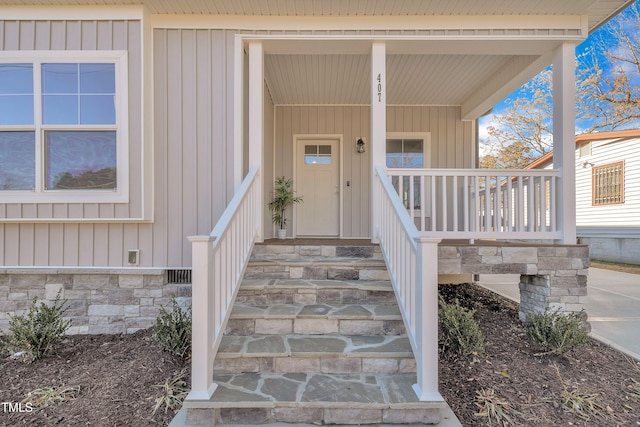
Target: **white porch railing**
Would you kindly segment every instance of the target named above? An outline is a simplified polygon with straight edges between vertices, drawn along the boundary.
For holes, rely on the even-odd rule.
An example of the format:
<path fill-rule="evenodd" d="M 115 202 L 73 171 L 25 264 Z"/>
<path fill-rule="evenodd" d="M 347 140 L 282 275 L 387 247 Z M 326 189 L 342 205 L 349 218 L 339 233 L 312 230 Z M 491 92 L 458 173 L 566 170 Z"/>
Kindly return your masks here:
<path fill-rule="evenodd" d="M 200 236 L 188 237 L 192 244 L 192 317 L 193 315 L 191 390 L 185 400 L 185 406 L 196 405 L 200 401 L 209 401 L 217 386 L 213 381 L 213 362 L 232 307 L 258 233 L 263 207 L 259 204 L 260 181 L 258 177 L 259 168 L 253 166 L 212 231 L 208 236 Z"/>
<path fill-rule="evenodd" d="M 395 191 L 400 197 L 411 218 L 422 233 L 433 237 L 474 239 L 479 238 L 547 239 L 561 238 L 557 225 L 557 215 L 555 199 L 558 170 L 500 170 L 476 169 L 388 169 L 387 173 L 390 178 Z"/>
<path fill-rule="evenodd" d="M 417 363 L 417 382 L 414 386 L 414 390 L 421 401 L 444 401 L 438 390 L 438 301 L 437 294 L 438 244 L 442 239 L 422 237 L 404 208 L 382 166 L 375 166 L 374 190 L 378 204 L 378 223 L 374 225 L 374 232 L 383 253 Z"/>

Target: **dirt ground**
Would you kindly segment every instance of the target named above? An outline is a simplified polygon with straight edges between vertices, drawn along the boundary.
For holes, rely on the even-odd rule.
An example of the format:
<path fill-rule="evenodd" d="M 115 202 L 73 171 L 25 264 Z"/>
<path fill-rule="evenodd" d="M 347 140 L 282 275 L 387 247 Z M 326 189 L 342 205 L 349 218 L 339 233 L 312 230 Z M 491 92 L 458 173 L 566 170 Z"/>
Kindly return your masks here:
<path fill-rule="evenodd" d="M 481 288 L 472 285 L 442 286 L 441 293 L 447 300 L 458 299 L 462 305 L 476 309 L 475 315 L 485 336 L 486 346 L 484 353 L 462 357 L 442 352 L 440 362 L 440 390 L 464 426 L 503 425 L 478 416 L 477 393 L 482 391 L 510 405 L 517 413 L 511 415 L 515 426 L 640 426 L 640 399 L 626 393 L 627 387 L 640 379 L 640 363 L 594 340 L 589 349 L 574 354 L 570 357 L 535 356 L 538 351 L 525 335 L 519 321 L 515 304 Z M 0 362 L 0 402 L 21 402 L 28 392 L 37 388 L 60 385 L 81 386 L 76 397 L 41 410 L 21 413 L 8 412 L 5 404 L 0 410 L 0 426 L 167 426 L 174 414 L 161 411 L 152 416 L 153 407 L 161 389 L 153 387 L 178 374 L 188 364 L 164 352 L 152 341 L 150 330 L 126 336 L 69 336 L 58 353 L 28 365 L 4 358 Z M 563 410 L 560 396 L 564 388 L 570 391 L 596 395 L 594 402 L 602 407 L 587 421 Z"/>

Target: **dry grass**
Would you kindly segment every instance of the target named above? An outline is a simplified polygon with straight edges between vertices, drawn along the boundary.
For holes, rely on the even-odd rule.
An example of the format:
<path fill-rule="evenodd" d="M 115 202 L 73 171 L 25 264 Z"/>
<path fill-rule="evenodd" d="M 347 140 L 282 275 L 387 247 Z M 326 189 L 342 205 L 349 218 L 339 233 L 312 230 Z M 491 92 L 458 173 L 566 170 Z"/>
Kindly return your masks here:
<path fill-rule="evenodd" d="M 34 409 L 41 409 L 51 405 L 73 400 L 77 397 L 80 392 L 80 386 L 72 386 L 58 385 L 60 386 L 46 387 L 36 389 L 28 393 L 22 401 L 24 404 L 30 403 Z"/>
<path fill-rule="evenodd" d="M 482 389 L 476 392 L 476 398 L 475 405 L 480 409 L 475 415 L 479 417 L 486 417 L 492 420 L 496 421 L 502 425 L 515 425 L 513 418 L 521 414 L 512 407 L 511 403 L 497 395 L 493 389 Z"/>

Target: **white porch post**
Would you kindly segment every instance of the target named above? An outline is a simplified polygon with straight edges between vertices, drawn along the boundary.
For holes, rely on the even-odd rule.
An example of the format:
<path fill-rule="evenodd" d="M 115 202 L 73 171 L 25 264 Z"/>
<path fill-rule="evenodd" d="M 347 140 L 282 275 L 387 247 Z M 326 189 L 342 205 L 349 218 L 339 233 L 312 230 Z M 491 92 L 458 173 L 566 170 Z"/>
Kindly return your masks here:
<path fill-rule="evenodd" d="M 558 217 L 558 228 L 561 232 L 561 244 L 576 244 L 576 236 L 575 165 L 575 45 L 571 43 L 564 43 L 554 52 L 553 66 L 553 168 L 559 170 L 559 179 L 556 198 Z"/>
<path fill-rule="evenodd" d="M 256 199 L 259 207 L 256 211 L 257 218 L 255 219 L 257 227 L 257 231 L 256 242 L 263 242 L 263 224 L 264 196 L 262 191 L 264 130 L 264 67 L 263 46 L 261 42 L 257 41 L 253 41 L 249 43 L 249 154 L 249 168 L 255 166 L 259 167 L 258 173 L 256 177 L 258 192 Z"/>
<path fill-rule="evenodd" d="M 416 394 L 421 401 L 444 401 L 438 390 L 438 245 L 442 239 L 438 238 L 419 237 L 415 239 L 418 246 L 417 258 L 416 309 L 417 320 L 416 325 L 416 338 L 418 350 L 415 355 L 417 364 L 417 382 L 413 387 Z"/>
<path fill-rule="evenodd" d="M 234 126 L 233 159 L 233 187 L 234 193 L 238 190 L 243 180 L 243 148 L 244 144 L 243 121 L 244 77 L 244 50 L 242 38 L 237 34 L 234 41 L 234 110 L 233 114 Z"/>
<path fill-rule="evenodd" d="M 383 42 L 373 42 L 371 54 L 371 138 L 369 146 L 372 164 L 371 171 L 372 187 L 371 196 L 371 223 L 372 225 L 371 236 L 374 243 L 378 241 L 377 236 L 379 224 L 379 213 L 377 207 L 379 205 L 376 194 L 373 190 L 375 181 L 375 166 L 379 165 L 384 168 L 386 165 L 385 160 L 386 154 L 386 44 Z"/>
<path fill-rule="evenodd" d="M 193 401 L 208 401 L 218 386 L 212 382 L 213 374 L 213 363 L 215 355 L 213 347 L 214 332 L 213 328 L 214 322 L 214 290 L 212 286 L 213 276 L 211 257 L 214 238 L 210 236 L 193 236 L 188 238 L 192 245 L 192 311 L 193 315 L 192 338 L 192 353 L 191 390 L 185 400 L 186 407 Z"/>

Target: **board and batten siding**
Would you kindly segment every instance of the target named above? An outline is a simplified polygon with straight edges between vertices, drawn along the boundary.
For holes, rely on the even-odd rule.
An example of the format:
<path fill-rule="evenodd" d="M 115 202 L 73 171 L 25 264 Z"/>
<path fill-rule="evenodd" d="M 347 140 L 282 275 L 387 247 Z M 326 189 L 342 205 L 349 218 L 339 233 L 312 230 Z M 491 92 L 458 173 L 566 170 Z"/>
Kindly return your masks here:
<path fill-rule="evenodd" d="M 370 106 L 288 106 L 276 105 L 275 146 L 275 176 L 293 177 L 293 135 L 305 135 L 339 134 L 343 136 L 343 237 L 347 238 L 370 237 L 370 185 L 371 181 Z M 436 168 L 471 168 L 475 166 L 475 139 L 474 122 L 461 122 L 461 111 L 459 107 L 418 106 L 388 106 L 387 111 L 387 132 L 429 132 L 431 136 L 431 167 Z M 359 137 L 363 137 L 367 142 L 366 152 L 361 154 L 356 152 L 355 144 Z M 350 181 L 350 186 L 346 187 L 346 181 Z"/>
<path fill-rule="evenodd" d="M 640 177 L 640 138 L 633 138 L 620 141 L 604 140 L 591 142 L 591 155 L 580 157 L 579 148 L 576 152 L 576 226 L 595 226 L 599 227 L 612 226 L 640 226 Z M 624 160 L 624 182 L 625 186 L 624 203 L 619 204 L 592 206 L 592 166 L 600 166 Z M 589 162 L 586 167 L 582 166 L 585 161 Z"/>
<path fill-rule="evenodd" d="M 222 30 L 166 29 L 154 29 L 154 185 L 153 266 L 183 267 L 191 265 L 191 245 L 186 236 L 209 234 L 233 194 L 233 78 L 234 32 Z"/>
<path fill-rule="evenodd" d="M 0 266 L 80 266 L 126 266 L 126 249 L 140 249 L 142 258 L 149 264 L 152 244 L 151 226 L 147 224 L 129 224 L 117 223 L 118 219 L 138 218 L 142 216 L 143 205 L 142 152 L 142 54 L 141 23 L 137 20 L 45 21 L 0 21 L 0 51 L 36 51 L 63 50 L 70 51 L 123 50 L 128 51 L 129 175 L 129 203 L 4 203 L 0 200 Z M 110 223 L 73 222 L 73 219 L 97 218 Z M 3 222 L 2 218 L 11 220 L 32 218 L 35 222 Z M 46 219 L 55 219 L 56 223 L 47 223 Z"/>

